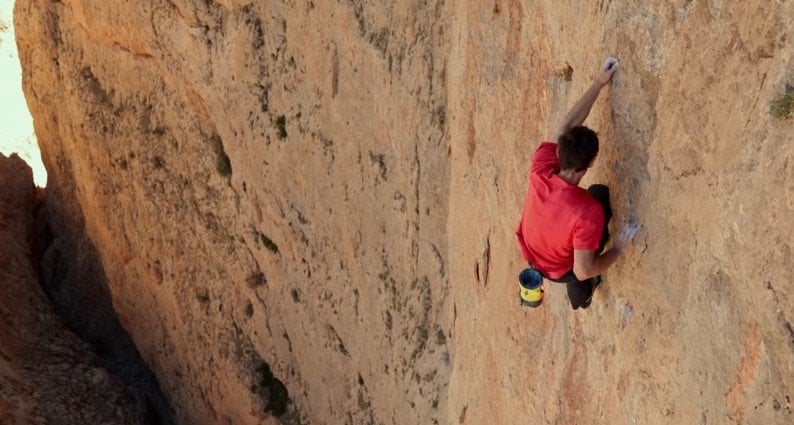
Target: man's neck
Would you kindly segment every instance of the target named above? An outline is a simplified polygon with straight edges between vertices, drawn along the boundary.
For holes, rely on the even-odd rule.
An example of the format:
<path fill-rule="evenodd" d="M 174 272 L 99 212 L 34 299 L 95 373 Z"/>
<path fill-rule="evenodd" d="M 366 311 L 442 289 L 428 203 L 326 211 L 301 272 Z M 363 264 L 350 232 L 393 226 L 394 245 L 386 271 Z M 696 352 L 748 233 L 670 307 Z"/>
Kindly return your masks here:
<path fill-rule="evenodd" d="M 563 180 L 574 186 L 578 186 L 580 182 L 586 171 L 587 170 L 578 172 L 573 170 L 561 170 L 558 174 Z"/>

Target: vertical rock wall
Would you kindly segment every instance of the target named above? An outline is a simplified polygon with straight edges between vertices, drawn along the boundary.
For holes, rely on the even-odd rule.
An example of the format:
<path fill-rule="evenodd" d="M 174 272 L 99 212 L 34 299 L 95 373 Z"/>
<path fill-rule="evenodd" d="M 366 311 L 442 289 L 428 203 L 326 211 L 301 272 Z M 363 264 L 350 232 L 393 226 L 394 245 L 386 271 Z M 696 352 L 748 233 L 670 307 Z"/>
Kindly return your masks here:
<path fill-rule="evenodd" d="M 647 2 L 604 1 L 579 3 L 498 1 L 485 8 L 470 2 L 457 2 L 451 59 L 449 128 L 452 151 L 449 234 L 450 280 L 464 289 L 454 291 L 454 365 L 450 383 L 447 423 L 558 423 L 565 424 L 694 423 L 781 424 L 791 422 L 794 358 L 792 261 L 794 194 L 794 122 L 770 117 L 769 102 L 781 95 L 794 79 L 792 2 L 651 1 Z M 605 89 L 586 123 L 599 132 L 602 152 L 581 185 L 603 182 L 611 187 L 615 230 L 632 217 L 644 225 L 635 248 L 609 269 L 589 311 L 571 311 L 563 285 L 548 284 L 543 308 L 535 310 L 520 309 L 514 282 L 521 265 L 513 237 L 527 182 L 528 163 L 539 141 L 552 138 L 563 115 L 586 89 L 606 55 L 619 56 L 621 64 L 611 88 Z"/>
<path fill-rule="evenodd" d="M 356 2 L 302 2 L 296 3 L 173 1 L 123 3 L 21 1 L 16 4 L 20 52 L 25 71 L 26 91 L 54 191 L 71 194 L 102 260 L 118 314 L 161 383 L 181 423 L 256 423 L 273 413 L 289 423 L 307 419 L 313 423 L 420 422 L 441 417 L 449 358 L 443 316 L 446 291 L 446 200 L 449 180 L 448 147 L 443 131 L 445 112 L 444 16 L 438 2 L 385 7 Z M 293 403 L 285 405 L 284 384 Z"/>
<path fill-rule="evenodd" d="M 52 185 L 85 221 L 86 232 L 100 253 L 115 307 L 142 354 L 157 375 L 181 423 L 258 423 L 272 415 L 287 423 L 785 423 L 791 420 L 792 357 L 791 244 L 794 178 L 790 164 L 792 121 L 771 118 L 767 106 L 792 80 L 792 2 L 654 1 L 643 3 L 604 1 L 573 5 L 541 1 L 437 2 L 187 0 L 120 2 L 18 0 L 15 14 L 26 92 Z M 610 270 L 590 310 L 570 312 L 562 289 L 549 285 L 543 308 L 530 311 L 517 306 L 515 277 L 522 267 L 514 239 L 531 153 L 585 88 L 606 54 L 620 56 L 622 67 L 586 122 L 601 134 L 603 152 L 585 182 L 606 182 L 612 189 L 616 225 L 632 217 L 645 224 L 636 248 Z"/>

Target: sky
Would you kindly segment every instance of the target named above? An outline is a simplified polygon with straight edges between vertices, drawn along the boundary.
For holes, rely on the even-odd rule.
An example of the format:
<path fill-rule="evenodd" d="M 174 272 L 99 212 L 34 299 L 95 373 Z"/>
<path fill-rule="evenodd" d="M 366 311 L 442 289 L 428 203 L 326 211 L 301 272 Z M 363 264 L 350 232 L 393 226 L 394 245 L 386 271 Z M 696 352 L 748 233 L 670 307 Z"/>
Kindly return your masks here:
<path fill-rule="evenodd" d="M 32 120 L 21 87 L 21 70 L 17 53 L 13 29 L 13 10 L 14 0 L 0 0 L 0 151 L 7 156 L 15 152 L 27 162 L 32 168 L 36 185 L 42 187 L 46 185 L 46 172 L 41 161 L 40 153 L 34 132 Z"/>

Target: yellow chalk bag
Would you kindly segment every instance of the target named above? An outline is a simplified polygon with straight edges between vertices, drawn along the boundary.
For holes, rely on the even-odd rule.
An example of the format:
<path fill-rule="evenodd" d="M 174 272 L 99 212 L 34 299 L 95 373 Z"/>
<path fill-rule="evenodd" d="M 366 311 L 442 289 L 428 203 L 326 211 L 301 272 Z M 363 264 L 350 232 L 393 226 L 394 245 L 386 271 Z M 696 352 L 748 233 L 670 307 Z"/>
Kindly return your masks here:
<path fill-rule="evenodd" d="M 520 290 L 519 295 L 521 305 L 534 308 L 540 306 L 542 302 L 543 294 L 542 284 L 543 278 L 539 271 L 533 268 L 526 268 L 519 275 L 519 286 Z"/>

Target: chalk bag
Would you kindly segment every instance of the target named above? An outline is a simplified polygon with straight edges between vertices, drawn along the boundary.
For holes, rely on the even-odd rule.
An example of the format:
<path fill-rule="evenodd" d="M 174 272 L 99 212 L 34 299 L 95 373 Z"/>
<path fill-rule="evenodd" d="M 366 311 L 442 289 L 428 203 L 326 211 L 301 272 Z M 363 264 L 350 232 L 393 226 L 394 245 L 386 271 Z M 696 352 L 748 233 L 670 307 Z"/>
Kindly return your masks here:
<path fill-rule="evenodd" d="M 539 271 L 532 268 L 527 268 L 522 271 L 519 276 L 519 283 L 520 291 L 519 293 L 521 305 L 535 308 L 541 305 L 543 295 L 542 282 L 543 278 Z"/>

